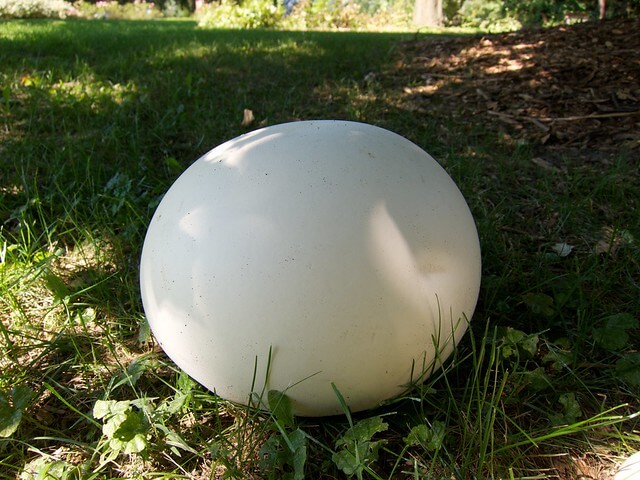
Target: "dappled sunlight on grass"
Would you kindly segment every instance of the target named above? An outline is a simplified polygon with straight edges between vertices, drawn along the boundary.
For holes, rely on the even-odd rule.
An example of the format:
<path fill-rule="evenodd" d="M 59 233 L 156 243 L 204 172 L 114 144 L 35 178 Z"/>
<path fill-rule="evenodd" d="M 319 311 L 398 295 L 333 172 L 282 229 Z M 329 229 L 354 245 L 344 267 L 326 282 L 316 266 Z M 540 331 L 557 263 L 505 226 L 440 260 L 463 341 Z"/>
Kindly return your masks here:
<path fill-rule="evenodd" d="M 117 83 L 105 82 L 88 79 L 78 79 L 69 81 L 57 83 L 52 85 L 49 91 L 52 102 L 64 104 L 71 106 L 77 103 L 89 103 L 91 110 L 99 114 L 100 104 L 112 102 L 117 105 L 121 105 L 126 102 L 133 100 L 137 94 L 137 88 L 133 84 L 123 85 Z"/>

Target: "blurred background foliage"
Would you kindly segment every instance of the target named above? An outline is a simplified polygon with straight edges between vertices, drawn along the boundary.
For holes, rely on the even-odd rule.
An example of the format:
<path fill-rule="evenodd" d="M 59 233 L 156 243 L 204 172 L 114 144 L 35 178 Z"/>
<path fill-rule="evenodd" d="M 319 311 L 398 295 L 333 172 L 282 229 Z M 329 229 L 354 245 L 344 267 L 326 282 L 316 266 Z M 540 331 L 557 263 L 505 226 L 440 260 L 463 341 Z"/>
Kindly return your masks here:
<path fill-rule="evenodd" d="M 415 0 L 154 0 L 0 0 L 0 18 L 66 18 L 73 17 L 99 19 L 150 19 L 188 17 L 196 19 L 201 27 L 214 28 L 340 29 L 365 30 L 400 30 L 415 29 L 412 20 Z M 599 19 L 602 15 L 601 8 L 606 7 L 604 17 L 637 17 L 640 13 L 640 0 L 443 0 L 442 11 L 443 26 L 476 28 L 487 31 L 505 31 L 534 26 L 546 26 Z"/>

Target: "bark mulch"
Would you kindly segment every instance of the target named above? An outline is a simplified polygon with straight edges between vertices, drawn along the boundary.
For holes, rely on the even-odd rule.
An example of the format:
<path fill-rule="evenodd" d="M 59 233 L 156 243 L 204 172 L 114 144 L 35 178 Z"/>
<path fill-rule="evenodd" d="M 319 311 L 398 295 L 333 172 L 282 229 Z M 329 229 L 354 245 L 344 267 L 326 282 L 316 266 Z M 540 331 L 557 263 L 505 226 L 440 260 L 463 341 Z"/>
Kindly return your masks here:
<path fill-rule="evenodd" d="M 460 121 L 467 119 L 479 120 L 491 127 L 501 128 L 516 141 L 524 141 L 563 153 L 590 150 L 610 154 L 621 149 L 640 152 L 640 19 L 582 23 L 545 29 L 479 36 L 434 37 L 407 41 L 402 45 L 400 58 L 386 77 L 403 89 L 402 101 L 405 108 L 420 112 L 445 112 Z"/>

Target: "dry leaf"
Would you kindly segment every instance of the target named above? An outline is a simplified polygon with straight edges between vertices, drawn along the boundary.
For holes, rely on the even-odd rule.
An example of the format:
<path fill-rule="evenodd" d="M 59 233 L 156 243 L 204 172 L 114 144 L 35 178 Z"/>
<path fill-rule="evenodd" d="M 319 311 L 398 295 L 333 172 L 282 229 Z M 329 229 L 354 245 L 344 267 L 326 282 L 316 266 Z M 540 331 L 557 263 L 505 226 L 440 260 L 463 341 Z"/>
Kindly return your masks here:
<path fill-rule="evenodd" d="M 601 237 L 597 242 L 594 251 L 597 255 L 606 254 L 615 255 L 621 246 L 632 244 L 635 240 L 629 231 L 623 230 L 616 230 L 611 227 L 604 227 L 601 232 Z"/>
<path fill-rule="evenodd" d="M 243 112 L 243 119 L 241 125 L 245 127 L 250 126 L 255 120 L 255 118 L 252 110 L 248 109 L 244 109 Z"/>
<path fill-rule="evenodd" d="M 566 243 L 557 243 L 552 246 L 552 250 L 559 256 L 561 257 L 565 257 L 569 255 L 572 251 L 574 247 L 574 246 L 570 245 Z"/>

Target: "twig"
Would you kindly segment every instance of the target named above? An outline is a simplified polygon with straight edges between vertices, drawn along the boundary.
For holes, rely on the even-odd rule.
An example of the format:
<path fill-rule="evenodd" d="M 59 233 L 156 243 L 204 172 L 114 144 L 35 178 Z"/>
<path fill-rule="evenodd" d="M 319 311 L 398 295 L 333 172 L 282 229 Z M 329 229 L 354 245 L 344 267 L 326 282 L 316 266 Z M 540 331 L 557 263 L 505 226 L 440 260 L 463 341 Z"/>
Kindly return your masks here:
<path fill-rule="evenodd" d="M 581 116 L 573 116 L 552 118 L 548 117 L 542 117 L 536 119 L 543 122 L 564 121 L 577 121 L 587 119 L 594 119 L 613 118 L 636 115 L 640 114 L 640 110 L 634 110 L 636 111 L 624 112 L 614 112 L 599 114 L 592 114 Z"/>
<path fill-rule="evenodd" d="M 576 121 L 590 119 L 616 118 L 620 117 L 631 116 L 640 114 L 640 110 L 636 110 L 628 112 L 614 112 L 598 114 L 593 114 L 577 116 L 557 117 L 541 117 L 521 116 L 517 116 L 489 110 L 486 112 L 496 116 L 509 118 L 515 120 L 525 120 L 533 122 L 543 122 L 566 121 Z"/>

